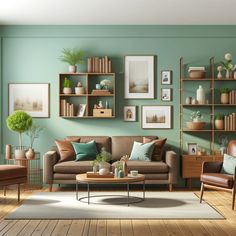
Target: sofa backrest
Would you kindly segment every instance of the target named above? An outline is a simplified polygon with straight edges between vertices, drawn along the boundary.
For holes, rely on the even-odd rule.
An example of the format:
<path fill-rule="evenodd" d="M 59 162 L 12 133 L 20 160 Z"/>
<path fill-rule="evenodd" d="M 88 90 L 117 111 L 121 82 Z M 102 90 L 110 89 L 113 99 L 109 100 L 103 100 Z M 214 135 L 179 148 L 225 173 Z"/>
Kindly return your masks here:
<path fill-rule="evenodd" d="M 107 136 L 68 136 L 67 135 L 66 140 L 72 140 L 76 138 L 80 138 L 80 142 L 82 143 L 86 143 L 92 140 L 95 140 L 97 146 L 98 152 L 101 152 L 102 147 L 104 147 L 106 150 L 107 151 L 111 153 L 111 137 Z"/>
<path fill-rule="evenodd" d="M 115 161 L 120 160 L 121 157 L 125 155 L 130 155 L 131 153 L 134 141 L 143 143 L 143 137 L 147 137 L 151 139 L 154 139 L 158 137 L 156 136 L 113 136 L 111 137 L 112 149 L 112 161 Z"/>

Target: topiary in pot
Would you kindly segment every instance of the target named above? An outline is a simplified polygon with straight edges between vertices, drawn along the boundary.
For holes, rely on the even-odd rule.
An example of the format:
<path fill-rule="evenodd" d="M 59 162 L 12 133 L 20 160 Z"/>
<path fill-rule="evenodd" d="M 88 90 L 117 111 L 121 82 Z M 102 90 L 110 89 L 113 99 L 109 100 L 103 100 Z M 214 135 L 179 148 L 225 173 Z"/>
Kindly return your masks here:
<path fill-rule="evenodd" d="M 224 115 L 219 113 L 215 115 L 215 128 L 218 130 L 223 130 L 224 128 Z"/>
<path fill-rule="evenodd" d="M 71 94 L 72 92 L 72 81 L 70 79 L 66 78 L 65 77 L 63 84 L 63 93 L 66 94 Z"/>
<path fill-rule="evenodd" d="M 25 158 L 25 150 L 23 150 L 22 139 L 22 134 L 28 130 L 32 125 L 32 118 L 30 115 L 23 111 L 17 111 L 15 112 L 7 118 L 6 123 L 7 123 L 7 127 L 11 130 L 19 133 L 19 149 L 16 149 L 15 152 L 15 158 L 22 159 L 20 158 Z"/>
<path fill-rule="evenodd" d="M 220 91 L 221 97 L 220 98 L 221 104 L 228 104 L 229 102 L 229 95 L 230 89 L 228 88 L 221 88 Z"/>

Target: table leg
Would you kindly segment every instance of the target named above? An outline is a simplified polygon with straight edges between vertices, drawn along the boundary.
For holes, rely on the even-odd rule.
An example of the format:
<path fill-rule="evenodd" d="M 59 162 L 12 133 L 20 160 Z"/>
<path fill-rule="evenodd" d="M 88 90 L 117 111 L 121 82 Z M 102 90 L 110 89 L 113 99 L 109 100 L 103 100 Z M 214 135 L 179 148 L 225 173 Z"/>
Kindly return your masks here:
<path fill-rule="evenodd" d="M 129 198 L 129 183 L 127 183 L 127 204 L 129 207 L 129 201 L 130 203 Z"/>
<path fill-rule="evenodd" d="M 78 182 L 76 180 L 76 200 L 78 200 Z"/>
<path fill-rule="evenodd" d="M 145 179 L 143 182 L 143 199 L 145 199 Z"/>
<path fill-rule="evenodd" d="M 87 187 L 88 195 L 88 206 L 90 203 L 90 188 L 89 183 L 87 183 Z"/>

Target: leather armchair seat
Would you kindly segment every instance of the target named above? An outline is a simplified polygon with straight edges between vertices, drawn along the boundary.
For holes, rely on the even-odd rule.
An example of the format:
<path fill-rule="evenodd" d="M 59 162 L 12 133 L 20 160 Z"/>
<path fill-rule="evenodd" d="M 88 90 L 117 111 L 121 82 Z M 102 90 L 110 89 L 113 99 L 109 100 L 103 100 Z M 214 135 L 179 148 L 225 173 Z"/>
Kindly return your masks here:
<path fill-rule="evenodd" d="M 233 186 L 233 177 L 234 176 L 225 174 L 219 173 L 206 173 L 201 175 L 201 181 L 205 183 L 206 184 L 214 185 L 217 186 L 231 189 Z"/>

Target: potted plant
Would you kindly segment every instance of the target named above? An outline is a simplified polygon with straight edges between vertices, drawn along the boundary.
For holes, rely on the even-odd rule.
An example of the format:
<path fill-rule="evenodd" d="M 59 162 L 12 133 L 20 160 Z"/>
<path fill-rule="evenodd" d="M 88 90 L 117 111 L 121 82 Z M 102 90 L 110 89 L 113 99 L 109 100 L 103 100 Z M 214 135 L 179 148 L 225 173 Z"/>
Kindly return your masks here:
<path fill-rule="evenodd" d="M 11 130 L 19 133 L 19 149 L 15 149 L 15 157 L 16 159 L 20 159 L 25 158 L 25 151 L 22 144 L 22 134 L 28 130 L 32 125 L 32 118 L 30 115 L 23 111 L 17 111 L 15 112 L 7 118 L 6 123 L 7 121 L 7 127 Z"/>
<path fill-rule="evenodd" d="M 110 170 L 110 166 L 111 166 L 109 162 L 110 162 L 112 157 L 111 153 L 107 152 L 104 147 L 103 149 L 102 147 L 101 153 L 97 154 L 96 159 L 97 162 L 99 167 L 99 174 L 103 175 L 105 174 L 109 174 Z"/>
<path fill-rule="evenodd" d="M 79 94 L 77 95 L 81 94 L 84 94 L 85 92 L 85 91 L 84 87 L 83 87 L 81 82 L 78 82 L 77 85 L 77 87 L 75 87 L 75 94 Z"/>
<path fill-rule="evenodd" d="M 218 130 L 223 130 L 224 128 L 224 115 L 219 113 L 220 114 L 216 114 L 215 117 L 215 128 Z"/>
<path fill-rule="evenodd" d="M 230 89 L 225 87 L 221 88 L 220 91 L 221 97 L 220 98 L 221 104 L 228 104 L 229 102 L 229 95 Z"/>
<path fill-rule="evenodd" d="M 66 94 L 72 94 L 72 81 L 70 79 L 66 78 L 65 77 L 63 84 L 63 93 Z"/>
<path fill-rule="evenodd" d="M 219 135 L 218 140 L 218 141 L 220 145 L 220 154 L 223 155 L 226 153 L 228 141 L 228 137 L 225 135 Z"/>
<path fill-rule="evenodd" d="M 224 57 L 225 59 L 225 61 L 221 61 L 222 66 L 223 68 L 226 72 L 226 77 L 227 79 L 232 78 L 232 72 L 235 68 L 235 67 L 232 63 L 232 55 L 230 53 L 226 53 Z"/>
<path fill-rule="evenodd" d="M 190 117 L 191 121 L 192 122 L 187 122 L 187 127 L 191 130 L 202 130 L 204 127 L 206 123 L 207 122 L 202 122 L 201 120 L 203 117 L 200 111 L 196 111 L 192 112 Z"/>
<path fill-rule="evenodd" d="M 64 48 L 62 51 L 62 54 L 59 59 L 63 62 L 68 63 L 69 65 L 69 72 L 72 73 L 76 73 L 77 69 L 77 68 L 76 64 L 80 64 L 83 63 L 83 51 L 80 50 L 76 48 L 72 49 L 68 48 Z"/>
<path fill-rule="evenodd" d="M 39 138 L 39 136 L 40 132 L 44 129 L 42 127 L 36 124 L 35 125 L 33 124 L 26 133 L 26 134 L 30 139 L 30 147 L 28 151 L 26 153 L 26 157 L 29 159 L 34 159 L 35 157 L 35 153 L 33 147 L 33 146 L 35 139 Z"/>

